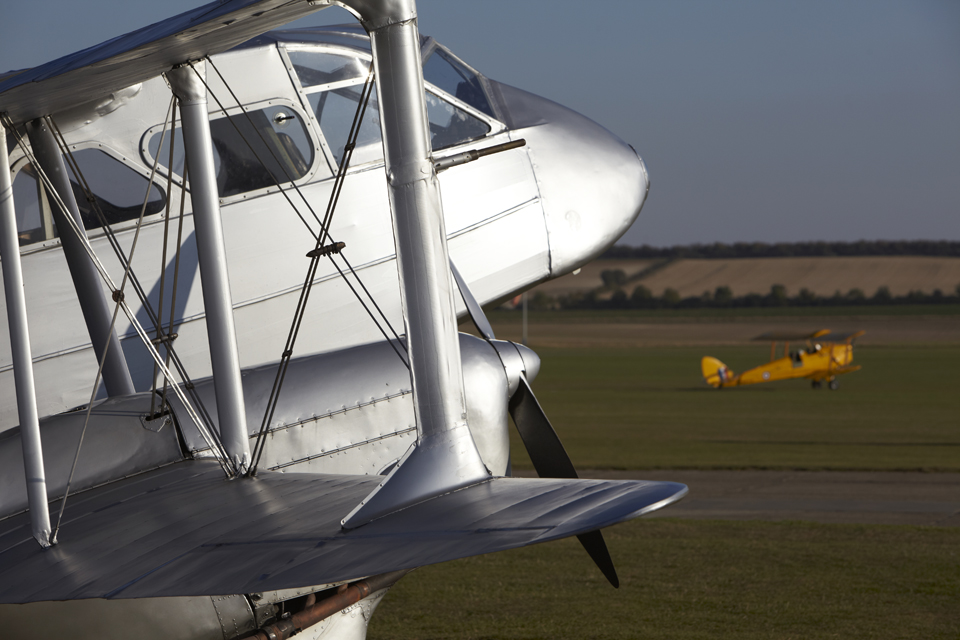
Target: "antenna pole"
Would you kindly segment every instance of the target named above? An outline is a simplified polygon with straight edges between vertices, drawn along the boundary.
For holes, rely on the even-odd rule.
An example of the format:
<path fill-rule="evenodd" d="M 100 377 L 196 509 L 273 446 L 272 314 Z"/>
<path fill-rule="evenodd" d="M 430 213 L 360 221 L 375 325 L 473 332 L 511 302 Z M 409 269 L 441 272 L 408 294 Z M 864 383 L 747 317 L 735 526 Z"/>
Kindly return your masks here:
<path fill-rule="evenodd" d="M 107 353 L 103 368 L 103 380 L 109 397 L 133 394 L 135 390 L 116 331 L 111 329 L 111 314 L 98 271 L 84 248 L 83 241 L 75 234 L 65 216 L 72 216 L 81 232 L 85 228 L 68 174 L 58 145 L 48 126 L 41 118 L 28 123 L 26 127 L 32 150 L 37 162 L 52 184 L 59 198 L 51 198 L 51 208 L 59 231 L 61 243 L 93 347 L 98 361 L 103 358 L 104 349 Z M 66 209 L 61 208 L 60 201 Z"/>
<path fill-rule="evenodd" d="M 178 67 L 166 73 L 174 93 L 179 97 L 186 157 L 190 173 L 191 194 L 202 287 L 218 417 L 221 439 L 238 476 L 246 472 L 251 458 L 241 377 L 239 356 L 228 271 L 207 104 L 207 91 L 201 74 L 205 73 L 205 63 L 198 62 Z"/>
<path fill-rule="evenodd" d="M 42 547 L 49 547 L 51 531 L 34 380 L 28 323 L 20 258 L 12 184 L 6 138 L 6 127 L 0 125 L 0 258 L 2 269 L 15 381 L 27 494 L 33 535 Z"/>

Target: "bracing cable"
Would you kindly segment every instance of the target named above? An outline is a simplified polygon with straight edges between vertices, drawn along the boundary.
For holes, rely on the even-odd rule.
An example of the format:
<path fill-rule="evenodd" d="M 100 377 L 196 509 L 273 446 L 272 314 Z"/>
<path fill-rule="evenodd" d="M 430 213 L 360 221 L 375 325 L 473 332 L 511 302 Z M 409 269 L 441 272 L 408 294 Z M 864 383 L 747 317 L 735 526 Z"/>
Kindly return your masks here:
<path fill-rule="evenodd" d="M 330 236 L 332 217 L 342 188 L 343 180 L 335 181 L 333 192 L 322 221 L 289 173 L 286 166 L 276 155 L 227 81 L 209 56 L 206 60 L 214 70 L 238 107 L 284 174 L 290 184 L 321 228 L 319 238 L 275 176 L 268 170 L 269 174 L 274 178 L 277 188 L 314 238 L 322 245 Z M 338 170 L 338 177 L 344 170 L 344 160 L 348 163 L 356 144 L 355 139 L 359 132 L 359 128 L 373 89 L 373 65 L 371 61 L 367 77 L 350 130 Z M 341 251 L 340 255 L 350 271 L 370 300 L 381 318 L 405 351 L 407 347 L 400 339 L 396 331 L 362 281 L 359 275 Z M 266 164 L 237 125 L 229 116 L 227 119 L 237 133 L 265 169 Z M 356 290 L 351 286 L 353 293 L 381 332 L 385 334 L 383 328 L 379 326 L 380 321 L 370 310 L 366 303 Z M 226 108 L 192 64 L 192 68 L 220 109 L 226 114 Z"/>
<path fill-rule="evenodd" d="M 170 307 L 170 317 L 168 327 L 168 334 L 172 337 L 167 345 L 165 364 L 169 367 L 171 356 L 174 352 L 172 338 L 174 330 L 177 296 L 178 292 L 180 264 L 182 249 L 182 240 L 185 205 L 186 200 L 189 163 L 185 157 L 184 162 L 184 176 L 181 182 L 180 209 L 179 209 L 177 237 L 171 300 Z M 161 406 L 167 406 L 167 398 L 168 382 L 165 377 L 161 400 Z M 201 402 L 200 407 L 205 410 Z"/>
<path fill-rule="evenodd" d="M 62 152 L 84 195 L 97 217 L 103 231 L 121 266 L 126 269 L 130 266 L 112 228 L 109 224 L 96 197 L 93 193 L 72 152 L 67 144 L 54 119 L 50 117 L 49 121 L 55 133 Z M 168 342 L 165 346 L 166 350 L 166 366 L 169 370 L 171 360 L 199 415 L 204 420 L 204 427 L 214 433 L 212 427 L 213 421 L 202 399 L 195 390 L 193 382 L 172 343 Z M 154 311 L 135 271 L 130 269 L 130 280 L 139 301 L 149 320 L 155 328 L 161 327 L 161 319 Z M 184 201 L 181 199 L 181 230 Z M 167 379 L 164 375 L 165 390 L 167 385 Z M 180 249 L 178 244 L 178 260 Z"/>
<path fill-rule="evenodd" d="M 66 220 L 104 282 L 116 297 L 116 301 L 152 358 L 158 363 L 163 362 L 143 327 L 117 288 L 112 278 L 99 258 L 79 224 L 71 215 L 65 215 Z M 176 394 L 183 404 L 185 409 L 228 477 L 234 476 L 235 471 L 216 433 L 207 429 L 167 367 L 163 366 L 160 371 L 169 379 Z M 24 140 L 8 117 L 4 117 L 4 125 L 14 132 L 18 144 L 25 157 L 32 163 L 44 187 L 63 212 L 70 212 L 64 202 L 43 169 L 33 156 Z M 124 274 L 132 273 L 128 264 Z"/>
<path fill-rule="evenodd" d="M 55 544 L 77 465 L 85 433 L 88 427 L 95 399 L 111 343 L 107 341 L 103 350 L 87 406 L 84 420 L 71 468 L 65 488 L 56 524 L 50 536 L 50 543 Z M 123 300 L 123 293 L 130 276 L 133 258 L 137 247 L 144 218 L 157 168 L 159 163 L 157 158 L 152 168 L 143 202 L 137 222 L 136 228 L 122 279 L 119 288 L 115 289 L 113 297 L 115 304 L 108 332 L 112 334 L 115 328 L 116 322 Z M 173 109 L 174 101 L 172 98 L 166 115 L 169 116 Z M 161 143 L 167 131 L 165 117 L 163 130 L 161 134 Z M 68 209 L 63 208 L 66 218 L 72 219 Z M 38 172 L 43 170 L 38 166 Z M 54 127 L 50 124 L 51 132 Z"/>
<path fill-rule="evenodd" d="M 166 278 L 166 270 L 169 232 L 170 209 L 173 171 L 168 169 L 167 174 L 167 193 L 164 216 L 164 229 L 160 263 L 160 278 L 157 313 L 160 322 L 157 326 L 156 340 L 158 344 L 162 344 L 164 337 L 162 324 Z M 170 145 L 168 160 L 168 167 L 172 167 L 174 158 L 176 134 L 176 121 L 177 99 L 174 95 L 172 102 Z M 151 381 L 152 385 L 150 419 L 153 419 L 159 415 L 155 412 L 155 403 L 157 395 L 157 367 L 154 363 Z M 170 343 L 173 339 L 172 329 L 168 329 L 167 339 Z M 162 147 L 156 152 L 159 159 Z M 160 413 L 165 409 L 161 404 Z"/>
<path fill-rule="evenodd" d="M 353 292 L 362 301 L 352 284 L 351 285 L 333 259 L 333 254 L 339 252 L 343 246 L 340 242 L 324 246 L 324 242 L 330 239 L 329 230 L 349 164 L 354 150 L 364 114 L 373 90 L 372 71 L 371 66 L 350 130 L 321 227 L 322 231 L 317 238 L 314 250 L 307 254 L 311 257 L 294 316 L 261 425 L 251 457 L 251 463 L 248 474 L 255 475 L 265 445 L 266 437 L 279 397 L 296 340 L 300 330 L 311 290 L 315 279 L 320 257 L 327 256 Z M 409 367 L 407 362 L 396 348 L 378 322 L 376 324 L 403 362 Z"/>

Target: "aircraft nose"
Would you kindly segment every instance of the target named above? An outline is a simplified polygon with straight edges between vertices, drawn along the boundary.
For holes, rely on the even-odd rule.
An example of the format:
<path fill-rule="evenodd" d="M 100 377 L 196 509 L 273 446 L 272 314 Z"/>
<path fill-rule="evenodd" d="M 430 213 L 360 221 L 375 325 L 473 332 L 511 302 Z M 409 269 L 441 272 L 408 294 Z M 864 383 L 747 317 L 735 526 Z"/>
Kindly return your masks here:
<path fill-rule="evenodd" d="M 637 219 L 649 189 L 649 178 L 643 161 L 632 147 L 595 122 L 554 102 L 501 83 L 495 83 L 502 98 L 501 105 L 514 136 L 525 138 L 539 187 L 550 247 L 551 278 L 567 273 L 595 258 L 612 245 Z"/>

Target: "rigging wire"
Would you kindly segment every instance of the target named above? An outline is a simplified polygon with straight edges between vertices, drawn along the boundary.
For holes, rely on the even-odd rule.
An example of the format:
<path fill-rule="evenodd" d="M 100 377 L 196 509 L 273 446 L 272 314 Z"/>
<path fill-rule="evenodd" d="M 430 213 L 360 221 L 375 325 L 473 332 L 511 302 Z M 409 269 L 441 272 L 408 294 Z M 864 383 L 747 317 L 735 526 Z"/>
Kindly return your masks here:
<path fill-rule="evenodd" d="M 349 282 L 333 258 L 333 254 L 338 253 L 343 247 L 343 243 L 335 243 L 324 246 L 324 242 L 331 239 L 329 232 L 330 227 L 356 143 L 365 112 L 374 88 L 372 69 L 371 65 L 348 136 L 321 228 L 325 232 L 318 236 L 314 250 L 307 254 L 311 259 L 288 336 L 254 448 L 251 457 L 251 463 L 248 474 L 255 475 L 265 444 L 267 431 L 274 414 L 284 380 L 305 313 L 307 303 L 315 279 L 320 257 L 325 255 L 357 297 L 363 303 L 356 290 Z M 407 362 L 389 339 L 379 322 L 374 318 L 376 324 L 403 362 L 409 368 Z"/>
<path fill-rule="evenodd" d="M 185 156 L 184 161 L 184 176 L 181 182 L 181 191 L 177 238 L 171 301 L 168 334 L 172 335 L 174 331 L 176 305 L 178 290 L 180 264 L 182 249 L 182 239 L 185 205 L 187 190 L 189 164 Z M 172 338 L 166 346 L 166 354 L 165 365 L 169 367 L 171 356 L 174 352 Z M 161 407 L 167 406 L 167 399 L 168 381 L 165 377 L 161 400 Z M 192 383 L 188 383 L 191 389 L 193 389 Z"/>
<path fill-rule="evenodd" d="M 66 220 L 104 282 L 117 298 L 117 302 L 140 339 L 155 362 L 162 362 L 160 357 L 143 327 L 130 308 L 108 272 L 92 247 L 86 235 L 72 215 L 65 215 Z M 208 430 L 174 379 L 168 368 L 165 365 L 162 369 L 163 374 L 170 379 L 174 390 L 188 414 L 197 427 L 201 435 L 211 448 L 213 454 L 228 477 L 234 476 L 234 469 L 216 433 Z M 69 211 L 50 179 L 39 164 L 10 118 L 3 113 L 3 124 L 14 133 L 17 143 L 25 157 L 32 163 L 41 182 L 56 204 L 65 212 Z M 132 270 L 127 262 L 125 274 L 132 274 Z"/>
<path fill-rule="evenodd" d="M 95 399 L 100 383 L 106 358 L 112 341 L 107 341 L 103 350 L 87 407 L 82 428 L 61 503 L 57 521 L 49 540 L 51 544 L 56 544 L 56 538 L 62 522 L 63 515 L 70 491 L 86 431 L 88 427 Z M 129 278 L 133 258 L 138 244 L 144 216 L 149 202 L 150 193 L 154 185 L 154 180 L 159 160 L 157 159 L 153 165 L 135 231 L 128 258 L 128 265 L 125 269 L 119 288 L 114 291 L 113 297 L 116 303 L 113 312 L 108 332 L 113 334 L 123 298 L 123 293 Z M 167 131 L 165 117 L 163 130 L 161 134 L 161 145 Z M 174 101 L 172 98 L 167 113 L 167 117 L 173 112 Z M 71 217 L 69 211 L 64 208 L 65 217 Z M 47 117 L 48 124 L 51 119 Z"/>
<path fill-rule="evenodd" d="M 273 177 L 278 189 L 316 240 L 315 248 L 310 254 L 311 260 L 296 308 L 292 325 L 288 335 L 262 422 L 252 454 L 249 475 L 255 475 L 257 466 L 262 455 L 267 428 L 274 414 L 284 379 L 305 312 L 307 301 L 315 281 L 320 255 L 326 255 L 343 280 L 348 286 L 407 369 L 410 364 L 397 347 L 397 343 L 406 351 L 406 345 L 402 342 L 383 312 L 352 266 L 341 253 L 346 265 L 389 328 L 396 341 L 392 340 L 362 297 L 333 258 L 343 247 L 342 243 L 334 243 L 324 248 L 324 241 L 332 240 L 330 232 L 332 219 L 338 203 L 347 169 L 353 153 L 364 115 L 374 88 L 372 61 L 358 104 L 324 216 L 322 222 L 308 200 L 299 189 L 284 163 L 280 161 L 222 74 L 213 62 L 207 57 L 207 61 L 217 74 L 239 109 L 314 218 L 320 225 L 320 234 L 315 233 L 272 171 L 267 172 Z M 232 118 L 226 117 L 228 121 L 261 165 L 267 168 L 266 163 Z M 191 68 L 221 110 L 226 114 L 227 109 L 192 63 Z"/>
<path fill-rule="evenodd" d="M 339 189 L 335 178 L 334 191 L 336 199 L 331 196 L 322 222 L 318 217 L 310 202 L 302 192 L 285 165 L 276 155 L 229 84 L 209 56 L 207 61 L 214 70 L 238 107 L 284 174 L 287 179 L 312 216 L 320 225 L 321 231 L 319 235 L 329 239 L 333 212 L 336 206 L 342 186 L 341 179 Z M 373 80 L 373 62 L 371 61 L 367 77 L 348 137 L 348 146 L 355 127 L 359 133 L 359 122 L 361 122 L 373 89 L 366 90 Z M 341 251 L 340 255 L 351 273 L 356 279 L 391 332 L 403 349 L 407 349 L 387 317 L 363 283 L 359 275 Z M 323 243 L 306 220 L 275 176 L 268 170 L 275 182 L 278 189 L 314 238 L 321 244 Z M 237 133 L 265 169 L 266 165 L 234 121 L 228 117 L 229 121 Z M 191 63 L 192 68 L 220 109 L 226 114 L 227 110 L 203 78 Z M 351 285 L 352 291 L 380 331 L 385 334 L 377 318 L 370 310 L 363 299 Z M 355 144 L 355 140 L 349 148 L 345 145 L 337 175 L 344 170 L 344 160 L 348 160 L 347 155 L 351 157 Z M 401 355 L 400 359 L 407 365 L 406 361 Z"/>
<path fill-rule="evenodd" d="M 167 194 L 164 216 L 164 230 L 160 266 L 160 282 L 158 300 L 157 315 L 160 321 L 157 326 L 157 333 L 156 337 L 157 343 L 161 344 L 164 337 L 162 323 L 166 276 L 167 255 L 169 234 L 169 227 L 172 179 L 172 170 L 167 170 Z M 173 167 L 176 135 L 176 121 L 177 99 L 175 94 L 172 99 L 170 146 L 167 167 Z M 155 411 L 155 403 L 157 395 L 157 365 L 153 363 L 151 404 L 149 420 L 160 416 Z M 158 147 L 157 157 L 155 161 L 159 159 L 162 147 L 163 137 L 161 136 L 160 147 Z M 168 329 L 168 341 L 173 342 L 172 329 Z M 165 408 L 161 403 L 160 412 Z"/>
<path fill-rule="evenodd" d="M 106 238 L 123 268 L 127 269 L 129 264 L 116 236 L 100 206 L 98 199 L 93 193 L 72 152 L 67 144 L 53 117 L 49 118 L 53 130 L 58 137 L 58 144 L 86 199 L 96 215 Z M 203 400 L 195 390 L 194 384 L 178 354 L 171 342 L 165 345 L 167 355 L 165 363 L 168 370 L 171 358 L 177 372 L 199 415 L 203 421 L 203 426 L 211 432 L 215 433 L 212 427 L 213 421 Z M 160 317 L 154 311 L 135 271 L 130 268 L 130 280 L 142 308 L 147 313 L 148 319 L 158 331 L 162 325 Z M 184 200 L 182 196 L 181 203 L 181 231 Z M 164 388 L 166 389 L 168 382 L 164 375 Z M 180 247 L 178 243 L 177 256 L 179 261 Z M 158 148 L 158 153 L 162 150 L 162 146 Z M 185 171 L 188 166 L 185 159 Z"/>

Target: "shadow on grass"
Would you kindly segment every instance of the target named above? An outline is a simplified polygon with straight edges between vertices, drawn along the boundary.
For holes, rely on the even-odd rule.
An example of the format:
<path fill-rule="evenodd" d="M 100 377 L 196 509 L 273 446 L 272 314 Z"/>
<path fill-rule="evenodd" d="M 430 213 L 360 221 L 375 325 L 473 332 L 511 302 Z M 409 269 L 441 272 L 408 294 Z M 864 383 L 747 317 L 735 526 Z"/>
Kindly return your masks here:
<path fill-rule="evenodd" d="M 718 389 L 710 387 L 676 387 L 674 388 L 660 388 L 655 390 L 664 391 L 687 392 L 699 392 L 722 393 L 727 393 L 732 392 L 732 388 L 724 389 Z M 777 388 L 765 387 L 745 386 L 743 387 L 737 387 L 736 393 L 751 393 L 764 392 L 787 391 L 809 391 L 809 389 L 797 389 Z"/>

